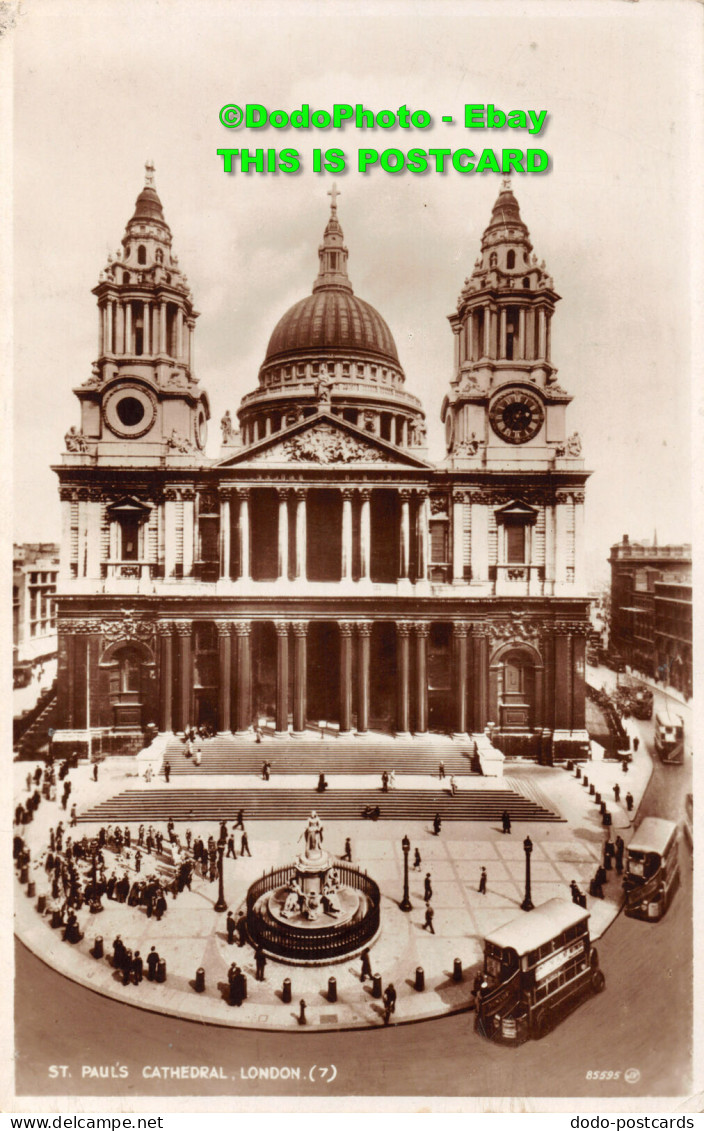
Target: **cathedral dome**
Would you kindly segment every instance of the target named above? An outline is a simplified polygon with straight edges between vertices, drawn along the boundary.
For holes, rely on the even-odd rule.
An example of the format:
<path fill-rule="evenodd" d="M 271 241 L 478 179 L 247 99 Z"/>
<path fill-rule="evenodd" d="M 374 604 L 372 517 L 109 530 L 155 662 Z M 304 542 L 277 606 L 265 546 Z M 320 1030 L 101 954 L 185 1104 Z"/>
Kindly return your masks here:
<path fill-rule="evenodd" d="M 294 355 L 304 356 L 311 352 L 317 354 L 322 350 L 347 356 L 372 355 L 376 360 L 399 364 L 396 346 L 388 326 L 380 314 L 368 303 L 354 295 L 349 289 L 332 285 L 317 290 L 290 308 L 279 321 L 271 335 L 264 362 L 265 366 L 273 361 Z"/>

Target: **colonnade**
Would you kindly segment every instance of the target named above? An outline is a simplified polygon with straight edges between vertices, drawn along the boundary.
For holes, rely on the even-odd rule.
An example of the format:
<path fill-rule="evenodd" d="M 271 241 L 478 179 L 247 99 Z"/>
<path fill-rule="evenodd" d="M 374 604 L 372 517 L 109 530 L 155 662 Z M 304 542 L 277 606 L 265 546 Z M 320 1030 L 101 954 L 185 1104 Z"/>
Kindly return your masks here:
<path fill-rule="evenodd" d="M 544 304 L 536 307 L 510 303 L 502 306 L 490 304 L 468 310 L 463 321 L 455 324 L 455 363 L 457 367 L 468 361 L 476 362 L 483 358 L 498 360 L 510 359 L 519 361 L 532 360 L 550 361 L 551 347 L 550 321 L 552 310 Z M 512 351 L 508 351 L 509 326 L 512 327 Z M 509 308 L 514 310 L 516 321 L 509 323 Z M 514 297 L 521 296 L 518 290 Z"/>
<path fill-rule="evenodd" d="M 125 299 L 108 298 L 100 308 L 99 328 L 100 332 L 99 349 L 101 355 L 136 355 L 136 331 L 138 323 L 142 331 L 142 348 L 140 356 L 150 357 L 168 356 L 192 366 L 194 320 L 185 316 L 183 308 L 177 304 L 173 317 L 176 321 L 170 336 L 168 332 L 169 306 L 173 309 L 174 305 L 165 299 L 157 300 Z"/>

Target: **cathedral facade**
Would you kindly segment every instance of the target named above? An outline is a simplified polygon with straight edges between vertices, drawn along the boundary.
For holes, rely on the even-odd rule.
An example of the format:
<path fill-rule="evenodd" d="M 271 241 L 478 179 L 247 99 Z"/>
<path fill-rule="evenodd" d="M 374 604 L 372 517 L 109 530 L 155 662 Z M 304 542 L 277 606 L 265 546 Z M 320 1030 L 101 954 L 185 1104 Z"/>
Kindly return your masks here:
<path fill-rule="evenodd" d="M 510 186 L 504 182 L 450 322 L 456 348 L 442 409 L 447 451 L 441 463 L 428 462 L 423 404 L 408 390 L 392 333 L 380 313 L 354 294 L 334 188 L 313 291 L 285 313 L 273 330 L 255 388 L 221 421 L 222 445 L 215 460 L 204 454 L 210 402 L 195 373 L 193 344 L 197 314 L 148 165 L 146 181 L 115 257 L 110 257 L 95 289 L 99 320 L 99 355 L 90 377 L 74 391 L 80 405 L 80 427 L 71 426 L 58 472 L 62 511 L 62 547 L 58 607 L 60 745 L 103 752 L 139 750 L 146 726 L 168 733 L 201 723 L 242 736 L 265 717 L 279 736 L 298 736 L 322 721 L 350 740 L 375 730 L 404 735 L 489 733 L 500 750 L 545 762 L 587 754 L 584 683 L 588 604 L 583 568 L 584 465 L 579 437 L 566 428 L 570 394 L 559 385 L 551 357 L 551 323 L 558 297 L 544 263 L 538 262 Z"/>

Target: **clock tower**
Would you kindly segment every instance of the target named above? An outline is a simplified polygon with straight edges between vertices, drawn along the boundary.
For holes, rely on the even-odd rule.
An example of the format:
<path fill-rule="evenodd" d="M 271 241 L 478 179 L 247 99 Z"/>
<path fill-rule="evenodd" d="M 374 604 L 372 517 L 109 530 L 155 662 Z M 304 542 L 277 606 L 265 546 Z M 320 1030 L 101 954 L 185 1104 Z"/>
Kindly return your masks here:
<path fill-rule="evenodd" d="M 558 297 L 543 261 L 539 262 L 507 179 L 494 205 L 490 222 L 482 235 L 481 248 L 470 278 L 466 278 L 455 311 L 449 318 L 455 337 L 455 356 L 450 391 L 442 406 L 448 461 L 450 468 L 477 467 L 534 470 L 555 467 L 555 461 L 577 455 L 577 437 L 566 438 L 565 411 L 572 398 L 557 382 L 557 371 L 551 360 L 551 323 Z"/>

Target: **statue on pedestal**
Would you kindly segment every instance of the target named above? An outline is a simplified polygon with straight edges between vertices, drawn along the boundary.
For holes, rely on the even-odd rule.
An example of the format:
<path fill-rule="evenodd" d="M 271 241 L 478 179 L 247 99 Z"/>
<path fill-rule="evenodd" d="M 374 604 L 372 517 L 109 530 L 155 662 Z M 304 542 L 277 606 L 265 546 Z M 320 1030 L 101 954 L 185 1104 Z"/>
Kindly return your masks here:
<path fill-rule="evenodd" d="M 310 818 L 302 836 L 305 840 L 306 849 L 304 854 L 307 859 L 317 859 L 322 853 L 323 827 L 315 811 L 312 811 Z"/>

